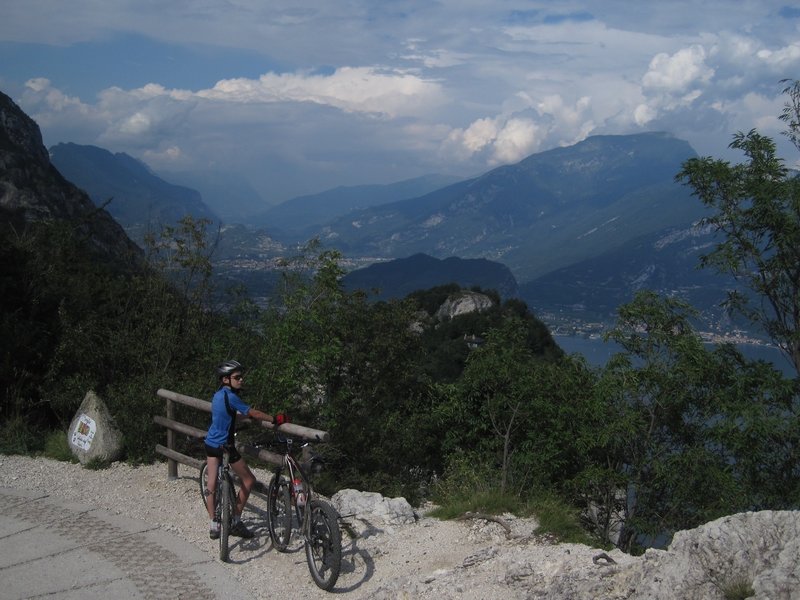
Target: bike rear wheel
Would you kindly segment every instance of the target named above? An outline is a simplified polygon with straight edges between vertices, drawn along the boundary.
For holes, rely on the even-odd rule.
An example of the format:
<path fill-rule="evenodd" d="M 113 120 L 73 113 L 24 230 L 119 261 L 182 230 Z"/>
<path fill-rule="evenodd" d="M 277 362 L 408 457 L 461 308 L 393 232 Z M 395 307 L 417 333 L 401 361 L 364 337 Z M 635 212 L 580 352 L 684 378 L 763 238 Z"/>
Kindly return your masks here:
<path fill-rule="evenodd" d="M 232 503 L 232 483 L 228 477 L 223 477 L 217 493 L 221 503 L 221 515 L 219 545 L 219 556 L 221 561 L 227 562 L 229 558 L 229 548 L 228 544 L 231 525 L 233 508 Z"/>
<path fill-rule="evenodd" d="M 201 500 L 204 506 L 206 505 L 206 492 L 208 485 L 208 470 L 207 463 L 204 463 L 200 470 L 199 484 Z"/>
<path fill-rule="evenodd" d="M 290 487 L 290 481 L 282 475 L 275 474 L 268 488 L 268 528 L 273 545 L 277 551 L 283 552 L 287 550 L 290 541 L 292 528 L 292 511 Z"/>
<path fill-rule="evenodd" d="M 331 590 L 337 581 L 340 572 L 342 552 L 341 541 L 341 535 L 338 522 L 338 514 L 330 505 L 323 501 L 314 498 L 305 509 L 310 511 L 309 517 L 309 534 L 305 546 L 307 561 L 311 575 L 316 585 L 320 588 L 327 591 Z"/>

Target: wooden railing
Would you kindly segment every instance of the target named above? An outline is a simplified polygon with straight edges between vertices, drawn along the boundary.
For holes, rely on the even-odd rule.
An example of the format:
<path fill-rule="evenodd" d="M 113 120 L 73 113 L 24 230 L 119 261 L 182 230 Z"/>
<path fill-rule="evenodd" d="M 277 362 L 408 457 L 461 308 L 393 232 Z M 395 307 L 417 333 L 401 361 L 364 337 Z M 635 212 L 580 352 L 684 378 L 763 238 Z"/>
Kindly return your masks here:
<path fill-rule="evenodd" d="M 167 458 L 169 479 L 177 479 L 177 464 L 180 463 L 199 470 L 206 461 L 183 454 L 176 450 L 175 437 L 176 433 L 199 439 L 205 438 L 207 431 L 175 420 L 175 403 L 191 407 L 207 413 L 211 412 L 211 402 L 163 389 L 159 389 L 155 394 L 165 399 L 166 403 L 165 417 L 157 415 L 153 418 L 155 423 L 168 429 L 166 445 L 156 444 L 155 452 Z M 321 442 L 327 441 L 330 435 L 326 432 L 290 423 L 279 426 L 279 431 L 295 437 Z M 237 443 L 236 446 L 240 453 L 249 455 L 267 463 L 278 465 L 283 464 L 283 456 L 264 449 L 256 448 L 247 444 Z M 237 415 L 237 423 L 248 423 L 270 430 L 276 429 L 275 425 Z"/>

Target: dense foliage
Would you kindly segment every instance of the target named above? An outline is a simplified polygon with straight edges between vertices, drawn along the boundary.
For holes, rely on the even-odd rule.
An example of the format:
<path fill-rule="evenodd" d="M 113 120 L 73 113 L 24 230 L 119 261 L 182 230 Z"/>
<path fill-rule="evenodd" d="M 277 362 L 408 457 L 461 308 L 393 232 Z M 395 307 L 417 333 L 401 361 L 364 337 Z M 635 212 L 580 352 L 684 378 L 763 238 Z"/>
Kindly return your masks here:
<path fill-rule="evenodd" d="M 323 448 L 329 466 L 322 488 L 353 487 L 416 499 L 433 495 L 440 499 L 486 498 L 486 505 L 505 506 L 510 498 L 528 504 L 557 496 L 580 512 L 591 532 L 628 550 L 654 543 L 670 532 L 738 511 L 800 507 L 800 406 L 796 384 L 765 363 L 747 361 L 732 345 L 709 348 L 692 328 L 691 306 L 644 291 L 620 309 L 617 324 L 608 335 L 623 348 L 604 369 L 591 369 L 580 356 L 566 356 L 524 303 L 483 292 L 495 301 L 489 309 L 449 318 L 436 315 L 444 300 L 463 291 L 453 285 L 416 292 L 403 300 L 383 302 L 343 289 L 340 255 L 315 243 L 287 262 L 273 303 L 258 307 L 244 295 L 233 293 L 219 306 L 222 290 L 214 290 L 206 222 L 188 219 L 148 239 L 146 268 L 121 268 L 88 253 L 72 228 L 56 224 L 33 226 L 20 235 L 10 226 L 1 230 L 0 257 L 8 267 L 0 278 L 3 404 L 0 443 L 4 452 L 41 450 L 47 430 L 65 430 L 85 393 L 91 388 L 104 397 L 124 434 L 127 460 L 150 461 L 163 433 L 151 421 L 164 408 L 154 393 L 159 386 L 206 398 L 214 390 L 213 365 L 231 357 L 247 364 L 247 400 L 259 409 L 289 412 L 297 423 L 330 431 L 332 441 Z M 684 175 L 721 214 L 712 219 L 728 236 L 709 261 L 754 274 L 752 291 L 780 310 L 763 323 L 791 354 L 796 334 L 785 317 L 800 309 L 791 269 L 796 269 L 797 192 L 792 177 L 775 161 L 769 141 L 753 133 L 736 139 L 752 162 L 740 168 L 704 159 L 687 164 Z M 204 427 L 203 416 L 187 414 L 180 417 Z M 733 190 L 717 205 L 715 193 Z"/>
<path fill-rule="evenodd" d="M 737 291 L 729 292 L 728 306 L 759 325 L 777 343 L 800 374 L 800 178 L 776 154 L 776 146 L 773 140 L 760 134 L 754 129 L 747 133 L 738 132 L 729 146 L 744 153 L 747 161 L 732 166 L 729 162 L 708 157 L 688 160 L 677 177 L 691 186 L 701 201 L 716 211 L 706 221 L 722 234 L 722 240 L 703 260 L 703 264 L 732 275 L 744 282 L 753 294 L 747 295 Z M 783 89 L 789 99 L 780 118 L 790 127 L 784 133 L 800 151 L 800 80 Z"/>

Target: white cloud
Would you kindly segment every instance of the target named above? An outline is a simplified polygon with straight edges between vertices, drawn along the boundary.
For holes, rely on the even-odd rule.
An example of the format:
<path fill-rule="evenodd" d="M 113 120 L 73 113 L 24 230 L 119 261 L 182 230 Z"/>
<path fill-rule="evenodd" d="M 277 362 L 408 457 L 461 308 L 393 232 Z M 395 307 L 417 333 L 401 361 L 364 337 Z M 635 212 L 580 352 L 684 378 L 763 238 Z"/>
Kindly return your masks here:
<path fill-rule="evenodd" d="M 274 73 L 263 74 L 258 80 L 240 78 L 220 81 L 212 89 L 196 92 L 198 97 L 234 102 L 308 102 L 332 106 L 344 111 L 382 114 L 392 117 L 419 114 L 444 101 L 440 85 L 436 82 L 423 79 L 411 73 L 398 70 L 385 70 L 369 67 L 341 67 L 330 75 L 295 73 L 278 74 Z"/>
<path fill-rule="evenodd" d="M 498 134 L 494 146 L 494 151 L 490 163 L 497 164 L 506 164 L 516 162 L 531 154 L 538 146 L 537 136 L 539 129 L 533 121 L 526 119 L 509 119 Z"/>
<path fill-rule="evenodd" d="M 763 49 L 756 53 L 759 59 L 771 67 L 780 69 L 787 68 L 795 68 L 800 62 L 800 41 L 774 51 Z"/>
<path fill-rule="evenodd" d="M 518 161 L 533 152 L 538 146 L 540 141 L 539 136 L 540 128 L 531 119 L 498 117 L 494 119 L 488 118 L 478 119 L 464 129 L 452 129 L 442 144 L 441 151 L 446 155 L 458 160 L 467 160 L 479 153 L 485 156 L 485 164 L 490 165 L 505 164 Z"/>
<path fill-rule="evenodd" d="M 471 124 L 468 128 L 461 133 L 455 132 L 456 137 L 460 135 L 463 146 L 472 153 L 478 152 L 497 138 L 498 132 L 498 126 L 494 119 L 479 119 Z"/>
<path fill-rule="evenodd" d="M 644 76 L 642 82 L 645 89 L 662 91 L 668 93 L 679 93 L 685 91 L 692 85 L 701 85 L 707 83 L 714 74 L 714 70 L 706 65 L 706 50 L 697 44 L 690 47 L 682 49 L 671 55 L 664 53 L 659 53 L 651 60 L 648 71 Z"/>

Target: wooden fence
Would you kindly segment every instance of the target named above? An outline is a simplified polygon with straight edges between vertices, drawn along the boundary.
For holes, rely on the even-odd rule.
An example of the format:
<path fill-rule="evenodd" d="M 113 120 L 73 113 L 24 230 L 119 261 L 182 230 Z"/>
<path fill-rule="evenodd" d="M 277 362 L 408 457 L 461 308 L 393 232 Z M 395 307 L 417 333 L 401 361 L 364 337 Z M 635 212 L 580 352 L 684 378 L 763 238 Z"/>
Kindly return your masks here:
<path fill-rule="evenodd" d="M 158 425 L 165 427 L 167 431 L 166 447 L 157 443 L 155 451 L 168 459 L 168 479 L 177 479 L 177 464 L 180 463 L 199 470 L 206 461 L 177 452 L 175 442 L 175 434 L 178 433 L 199 439 L 205 438 L 207 431 L 175 420 L 175 403 L 182 404 L 210 414 L 211 410 L 211 402 L 163 389 L 159 389 L 155 395 L 165 399 L 166 403 L 165 417 L 155 415 L 154 422 Z M 326 442 L 330 435 L 326 432 L 290 423 L 279 426 L 278 430 L 291 436 L 319 442 Z M 247 444 L 237 443 L 236 446 L 240 453 L 254 457 L 264 462 L 277 465 L 283 465 L 283 456 L 264 449 L 259 449 Z M 269 430 L 276 429 L 275 425 L 237 415 L 237 423 L 250 423 Z"/>

